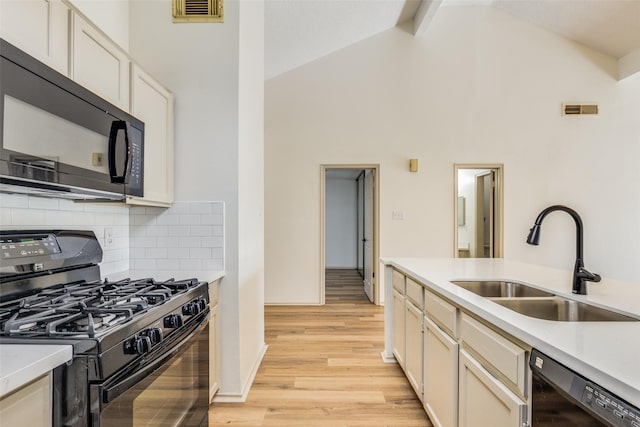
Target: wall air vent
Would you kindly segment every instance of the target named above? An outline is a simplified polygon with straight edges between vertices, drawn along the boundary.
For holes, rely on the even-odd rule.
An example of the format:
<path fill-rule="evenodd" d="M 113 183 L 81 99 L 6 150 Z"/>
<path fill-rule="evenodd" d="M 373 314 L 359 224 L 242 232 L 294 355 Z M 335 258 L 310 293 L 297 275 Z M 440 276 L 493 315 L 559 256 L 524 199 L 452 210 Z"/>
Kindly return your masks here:
<path fill-rule="evenodd" d="M 223 0 L 172 0 L 173 23 L 196 22 L 223 22 Z"/>
<path fill-rule="evenodd" d="M 599 111 L 598 105 L 594 104 L 562 104 L 563 111 L 563 115 L 597 115 Z"/>

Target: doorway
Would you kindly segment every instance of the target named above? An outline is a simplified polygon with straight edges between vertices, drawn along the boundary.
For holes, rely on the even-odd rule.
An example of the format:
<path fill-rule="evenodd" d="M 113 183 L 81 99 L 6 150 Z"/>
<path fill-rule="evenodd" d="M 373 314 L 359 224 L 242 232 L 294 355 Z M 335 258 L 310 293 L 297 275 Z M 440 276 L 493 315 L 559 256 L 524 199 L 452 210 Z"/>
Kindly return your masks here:
<path fill-rule="evenodd" d="M 321 180 L 321 230 L 322 234 L 321 263 L 321 300 L 324 305 L 326 290 L 326 276 L 330 273 L 333 278 L 338 273 L 346 277 L 352 274 L 362 285 L 362 290 L 370 302 L 377 304 L 381 301 L 377 284 L 378 234 L 378 187 L 377 183 L 378 165 L 322 165 Z"/>
<path fill-rule="evenodd" d="M 504 256 L 503 249 L 503 164 L 454 164 L 454 219 L 454 257 L 467 258 L 500 258 Z"/>

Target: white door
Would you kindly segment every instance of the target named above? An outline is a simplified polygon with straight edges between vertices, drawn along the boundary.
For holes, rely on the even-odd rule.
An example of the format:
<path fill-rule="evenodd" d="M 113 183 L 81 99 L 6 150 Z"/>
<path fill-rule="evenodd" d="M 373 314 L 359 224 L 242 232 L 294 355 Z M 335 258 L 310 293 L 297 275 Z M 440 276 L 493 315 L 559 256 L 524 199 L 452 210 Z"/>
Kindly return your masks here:
<path fill-rule="evenodd" d="M 364 188 L 364 257 L 363 261 L 364 279 L 364 290 L 369 300 L 372 302 L 374 301 L 374 289 L 373 264 L 373 252 L 372 248 L 373 232 L 373 225 L 374 183 L 374 170 L 369 169 L 365 171 Z"/>

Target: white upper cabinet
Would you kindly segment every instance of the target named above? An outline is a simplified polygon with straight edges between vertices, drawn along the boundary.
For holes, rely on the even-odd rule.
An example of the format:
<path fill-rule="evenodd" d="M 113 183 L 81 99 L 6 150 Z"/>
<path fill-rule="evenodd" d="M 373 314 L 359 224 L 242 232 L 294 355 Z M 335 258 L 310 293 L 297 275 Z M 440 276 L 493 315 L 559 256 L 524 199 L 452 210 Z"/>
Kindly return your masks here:
<path fill-rule="evenodd" d="M 0 36 L 4 39 L 47 65 L 63 74 L 68 76 L 69 72 L 68 62 L 69 32 L 69 7 L 59 0 L 0 0 Z"/>
<path fill-rule="evenodd" d="M 124 110 L 129 112 L 129 59 L 126 53 L 100 31 L 74 11 L 72 17 L 72 35 L 71 76 L 75 81 Z"/>
<path fill-rule="evenodd" d="M 145 123 L 144 168 L 144 199 L 130 198 L 126 202 L 133 204 L 151 204 L 166 206 L 173 202 L 173 95 L 139 67 L 132 63 L 131 78 L 131 113 Z"/>

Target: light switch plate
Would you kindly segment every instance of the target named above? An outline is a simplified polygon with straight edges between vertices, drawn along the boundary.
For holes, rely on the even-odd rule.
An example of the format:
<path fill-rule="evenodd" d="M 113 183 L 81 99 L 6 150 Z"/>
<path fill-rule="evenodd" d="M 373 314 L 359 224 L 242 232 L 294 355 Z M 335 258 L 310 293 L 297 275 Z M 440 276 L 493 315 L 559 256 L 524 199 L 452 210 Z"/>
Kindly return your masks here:
<path fill-rule="evenodd" d="M 404 212 L 402 211 L 392 211 L 392 220 L 404 220 Z"/>

